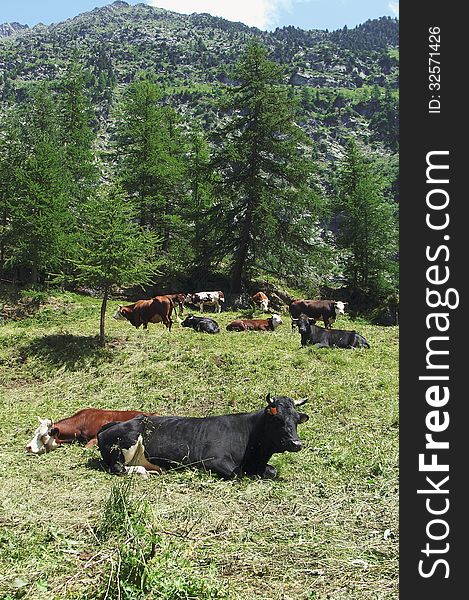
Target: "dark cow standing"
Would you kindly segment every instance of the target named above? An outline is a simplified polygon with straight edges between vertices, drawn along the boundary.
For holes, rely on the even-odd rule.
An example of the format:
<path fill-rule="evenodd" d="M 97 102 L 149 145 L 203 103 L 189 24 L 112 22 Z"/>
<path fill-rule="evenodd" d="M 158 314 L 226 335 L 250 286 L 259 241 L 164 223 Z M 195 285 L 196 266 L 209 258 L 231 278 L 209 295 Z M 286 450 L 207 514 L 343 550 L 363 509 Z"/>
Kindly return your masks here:
<path fill-rule="evenodd" d="M 113 474 L 136 472 L 146 475 L 147 470 L 158 471 L 162 469 L 191 466 L 212 471 L 225 479 L 244 475 L 274 478 L 277 473 L 275 468 L 267 463 L 273 454 L 288 451 L 301 451 L 302 445 L 297 433 L 297 425 L 306 421 L 309 415 L 297 412 L 296 407 L 305 403 L 306 399 L 296 402 L 287 397 L 271 397 L 267 395 L 267 407 L 257 412 L 199 418 L 170 416 L 166 417 L 148 417 L 140 416 L 125 423 L 109 424 L 98 433 L 98 445 L 106 467 Z"/>
<path fill-rule="evenodd" d="M 218 324 L 215 320 L 208 317 L 198 317 L 191 314 L 186 317 L 186 319 L 180 324 L 184 327 L 192 327 L 195 331 L 213 334 L 221 332 Z"/>
<path fill-rule="evenodd" d="M 330 329 L 338 314 L 344 314 L 346 303 L 341 301 L 325 300 L 295 300 L 290 304 L 289 309 L 292 319 L 297 319 L 302 313 L 315 321 L 322 319 L 327 330 Z M 292 322 L 292 330 L 296 324 Z"/>
<path fill-rule="evenodd" d="M 141 411 L 129 410 L 114 410 L 87 408 L 79 411 L 70 417 L 62 419 L 54 423 L 51 419 L 42 419 L 38 417 L 40 424 L 36 430 L 32 439 L 25 447 L 26 451 L 35 454 L 40 454 L 54 450 L 64 443 L 79 442 L 87 443 L 87 448 L 95 444 L 98 431 L 106 424 L 110 422 L 124 421 L 129 420 L 140 414 L 153 415 L 155 413 L 145 413 Z"/>
<path fill-rule="evenodd" d="M 142 323 L 145 330 L 149 322 L 156 323 L 163 322 L 169 332 L 173 322 L 171 318 L 172 311 L 174 310 L 174 304 L 172 300 L 166 296 L 157 296 L 148 300 L 140 300 L 133 304 L 126 306 L 120 305 L 115 313 L 114 318 L 118 320 L 127 320 L 138 329 Z"/>
<path fill-rule="evenodd" d="M 355 331 L 339 330 L 327 330 L 314 324 L 314 320 L 302 315 L 297 321 L 297 323 L 301 337 L 301 342 L 302 346 L 309 344 L 314 345 L 319 348 L 324 347 L 355 348 L 363 347 L 368 348 L 370 347 L 366 339 Z"/>
<path fill-rule="evenodd" d="M 279 315 L 273 314 L 271 318 L 265 319 L 238 319 L 233 321 L 226 326 L 227 331 L 246 331 L 250 330 L 255 331 L 274 331 L 276 327 L 283 323 Z"/>

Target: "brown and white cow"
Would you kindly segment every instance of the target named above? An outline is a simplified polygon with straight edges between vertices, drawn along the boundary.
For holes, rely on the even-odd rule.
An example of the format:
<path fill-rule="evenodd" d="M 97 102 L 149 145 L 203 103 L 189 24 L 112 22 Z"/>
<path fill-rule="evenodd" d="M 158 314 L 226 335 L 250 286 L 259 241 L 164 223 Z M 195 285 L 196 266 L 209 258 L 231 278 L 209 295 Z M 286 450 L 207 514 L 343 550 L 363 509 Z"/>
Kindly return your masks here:
<path fill-rule="evenodd" d="M 345 307 L 347 303 L 341 301 L 327 300 L 295 300 L 289 305 L 289 310 L 292 320 L 292 331 L 297 323 L 297 319 L 303 314 L 315 321 L 322 319 L 326 329 L 330 329 L 339 314 L 345 314 Z"/>
<path fill-rule="evenodd" d="M 283 322 L 280 316 L 274 313 L 269 319 L 237 319 L 228 324 L 226 328 L 229 331 L 246 331 L 250 330 L 255 331 L 273 331 Z"/>
<path fill-rule="evenodd" d="M 173 322 L 171 318 L 172 311 L 175 309 L 172 299 L 166 296 L 156 296 L 148 300 L 140 300 L 133 304 L 127 306 L 119 305 L 114 317 L 117 320 L 127 320 L 138 329 L 142 323 L 145 330 L 149 322 L 156 323 L 163 322 L 169 332 Z"/>
<path fill-rule="evenodd" d="M 255 306 L 256 306 L 265 312 L 269 311 L 268 310 L 269 299 L 265 293 L 261 291 L 258 291 L 257 293 L 253 295 L 251 299 Z"/>
<path fill-rule="evenodd" d="M 224 293 L 221 291 L 205 291 L 203 292 L 199 292 L 192 294 L 187 294 L 185 302 L 191 304 L 198 305 L 200 312 L 204 313 L 204 306 L 214 306 L 216 312 L 220 313 L 223 305 L 225 301 Z"/>
<path fill-rule="evenodd" d="M 86 443 L 87 448 L 93 446 L 96 442 L 97 434 L 103 425 L 114 421 L 120 422 L 129 420 L 140 414 L 151 415 L 155 413 L 145 413 L 141 411 L 125 410 L 114 410 L 87 408 L 79 411 L 70 417 L 54 422 L 50 419 L 38 418 L 40 425 L 36 430 L 30 442 L 26 445 L 25 450 L 32 454 L 42 454 L 57 449 L 60 445 L 76 441 Z"/>

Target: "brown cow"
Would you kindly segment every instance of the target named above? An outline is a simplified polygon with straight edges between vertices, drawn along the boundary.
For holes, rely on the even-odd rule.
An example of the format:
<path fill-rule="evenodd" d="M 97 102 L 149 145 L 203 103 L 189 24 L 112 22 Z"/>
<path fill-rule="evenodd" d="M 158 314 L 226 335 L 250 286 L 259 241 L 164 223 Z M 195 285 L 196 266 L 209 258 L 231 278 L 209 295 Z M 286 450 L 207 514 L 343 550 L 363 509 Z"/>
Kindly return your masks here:
<path fill-rule="evenodd" d="M 264 292 L 260 291 L 257 292 L 257 293 L 253 295 L 251 299 L 254 304 L 265 312 L 267 312 L 268 308 L 269 300 L 267 296 Z"/>
<path fill-rule="evenodd" d="M 341 301 L 325 300 L 295 300 L 290 304 L 289 309 L 292 320 L 292 331 L 297 323 L 298 318 L 303 314 L 315 321 L 322 319 L 326 329 L 330 329 L 337 316 L 344 313 L 346 303 Z"/>
<path fill-rule="evenodd" d="M 172 301 L 174 305 L 179 307 L 179 315 L 182 315 L 184 306 L 184 303 L 186 299 L 186 295 L 182 293 L 175 293 L 171 294 L 161 294 L 163 295 L 172 300 Z"/>
<path fill-rule="evenodd" d="M 86 442 L 87 447 L 93 446 L 96 442 L 97 433 L 103 425 L 114 421 L 119 422 L 129 420 L 138 415 L 154 415 L 154 413 L 145 413 L 141 411 L 125 410 L 112 410 L 87 408 L 79 411 L 72 416 L 53 423 L 52 419 L 42 419 L 38 417 L 40 424 L 36 430 L 32 439 L 25 447 L 26 451 L 35 454 L 40 454 L 57 449 L 61 444 L 75 442 L 73 441 Z"/>
<path fill-rule="evenodd" d="M 270 318 L 266 319 L 238 319 L 233 321 L 226 326 L 227 331 L 245 331 L 249 330 L 258 331 L 274 331 L 278 325 L 282 324 L 282 320 L 279 315 L 273 314 Z"/>
<path fill-rule="evenodd" d="M 133 304 L 127 306 L 119 305 L 114 317 L 117 320 L 127 320 L 138 329 L 142 323 L 145 330 L 149 322 L 156 323 L 163 322 L 169 332 L 173 322 L 171 318 L 172 311 L 175 310 L 173 300 L 166 296 L 157 296 L 148 300 L 140 300 Z"/>

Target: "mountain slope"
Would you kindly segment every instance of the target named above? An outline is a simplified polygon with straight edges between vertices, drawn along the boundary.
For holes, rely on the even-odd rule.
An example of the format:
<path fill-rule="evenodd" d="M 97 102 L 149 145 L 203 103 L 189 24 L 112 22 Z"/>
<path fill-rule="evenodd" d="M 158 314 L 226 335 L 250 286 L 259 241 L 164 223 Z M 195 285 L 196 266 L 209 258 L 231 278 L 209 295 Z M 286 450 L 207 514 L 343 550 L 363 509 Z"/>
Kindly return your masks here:
<path fill-rule="evenodd" d="M 397 122 L 398 55 L 398 21 L 390 18 L 369 21 L 359 27 L 332 32 L 286 27 L 267 32 L 206 14 L 183 15 L 143 4 L 131 5 L 119 0 L 113 3 L 50 26 L 39 25 L 24 29 L 3 27 L 14 34 L 0 40 L 0 96 L 5 101 L 21 100 L 25 90 L 33 81 L 59 79 L 70 60 L 77 60 L 89 69 L 92 75 L 90 85 L 100 117 L 108 118 L 110 104 L 120 89 L 144 71 L 149 72 L 166 88 L 177 108 L 184 115 L 197 118 L 207 127 L 216 119 L 215 101 L 224 85 L 232 83 L 231 68 L 248 42 L 255 38 L 269 47 L 270 57 L 285 68 L 285 81 L 301 99 L 302 125 L 310 135 L 319 142 L 318 154 L 328 160 L 341 154 L 344 139 L 351 134 L 384 154 L 396 151 L 396 135 L 389 135 L 386 128 L 392 131 L 393 123 L 373 125 L 373 114 L 384 109 L 384 88 L 390 90 L 392 120 Z"/>

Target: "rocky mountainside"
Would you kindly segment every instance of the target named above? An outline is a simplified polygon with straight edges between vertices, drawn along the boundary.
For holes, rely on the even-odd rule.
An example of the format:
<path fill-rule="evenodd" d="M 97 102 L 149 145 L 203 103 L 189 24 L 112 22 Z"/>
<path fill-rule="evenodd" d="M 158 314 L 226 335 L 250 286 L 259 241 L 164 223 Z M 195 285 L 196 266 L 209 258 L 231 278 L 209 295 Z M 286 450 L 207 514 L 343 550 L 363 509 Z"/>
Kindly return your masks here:
<path fill-rule="evenodd" d="M 398 21 L 387 17 L 367 22 L 353 29 L 346 28 L 333 32 L 286 27 L 267 32 L 206 14 L 183 15 L 143 4 L 131 5 L 119 0 L 113 3 L 50 26 L 38 25 L 32 28 L 14 23 L 1 25 L 0 56 L 0 96 L 4 102 L 21 100 L 30 83 L 40 80 L 55 80 L 63 73 L 70 60 L 77 60 L 89 69 L 91 74 L 90 87 L 101 119 L 108 118 L 110 105 L 123 88 L 143 71 L 150 72 L 164 87 L 183 116 L 199 119 L 207 127 L 217 118 L 216 101 L 225 85 L 232 85 L 231 68 L 250 39 L 257 39 L 269 48 L 271 58 L 285 68 L 285 81 L 299 97 L 302 111 L 302 125 L 317 142 L 319 155 L 328 160 L 340 155 L 345 138 L 352 134 L 380 153 L 389 154 L 397 151 L 398 47 Z"/>
<path fill-rule="evenodd" d="M 11 23 L 6 23 L 0 24 L 0 38 L 10 36 L 20 31 L 23 31 L 30 28 L 26 25 L 24 25 L 17 22 L 13 22 Z"/>

